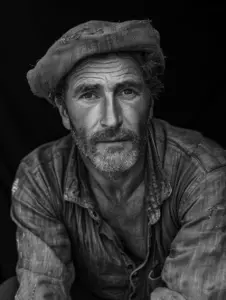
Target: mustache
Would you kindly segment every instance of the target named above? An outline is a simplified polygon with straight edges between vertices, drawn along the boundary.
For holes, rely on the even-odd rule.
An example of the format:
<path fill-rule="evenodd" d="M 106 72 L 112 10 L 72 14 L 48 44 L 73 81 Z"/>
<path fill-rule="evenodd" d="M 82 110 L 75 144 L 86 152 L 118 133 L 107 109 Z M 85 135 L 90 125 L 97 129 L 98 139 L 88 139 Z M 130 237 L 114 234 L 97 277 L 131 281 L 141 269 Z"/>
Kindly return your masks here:
<path fill-rule="evenodd" d="M 111 139 L 118 140 L 129 140 L 134 142 L 139 141 L 139 136 L 134 132 L 130 130 L 126 129 L 120 129 L 120 130 L 113 128 L 108 128 L 108 129 L 94 133 L 90 138 L 90 142 L 91 144 L 95 144 L 99 142 L 104 141 Z"/>

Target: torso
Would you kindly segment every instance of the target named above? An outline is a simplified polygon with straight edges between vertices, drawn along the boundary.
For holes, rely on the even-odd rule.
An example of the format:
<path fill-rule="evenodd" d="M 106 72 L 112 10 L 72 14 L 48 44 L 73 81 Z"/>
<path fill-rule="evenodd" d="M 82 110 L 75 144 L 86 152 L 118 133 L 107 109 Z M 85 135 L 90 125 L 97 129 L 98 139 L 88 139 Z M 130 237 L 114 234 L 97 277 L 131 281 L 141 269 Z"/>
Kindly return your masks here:
<path fill-rule="evenodd" d="M 130 255 L 132 254 L 132 258 L 137 258 L 141 260 L 144 260 L 146 256 L 146 242 L 144 226 L 144 219 L 142 215 L 138 217 L 136 221 L 134 219 L 130 220 L 125 220 L 120 225 L 120 221 L 118 222 L 114 220 L 116 219 L 109 219 L 108 222 L 115 231 L 118 236 L 121 240 L 124 246 L 124 250 Z"/>
<path fill-rule="evenodd" d="M 121 241 L 124 246 L 125 250 L 131 258 L 134 258 L 140 260 L 144 260 L 146 256 L 146 247 L 145 228 L 146 224 L 145 220 L 144 201 L 144 183 L 142 182 L 138 188 L 134 192 L 129 200 L 127 205 L 123 207 L 122 205 L 112 205 L 107 202 L 103 194 L 99 191 L 95 189 L 94 193 L 97 199 L 98 196 L 98 202 L 100 211 L 103 218 L 113 229 L 118 237 Z"/>

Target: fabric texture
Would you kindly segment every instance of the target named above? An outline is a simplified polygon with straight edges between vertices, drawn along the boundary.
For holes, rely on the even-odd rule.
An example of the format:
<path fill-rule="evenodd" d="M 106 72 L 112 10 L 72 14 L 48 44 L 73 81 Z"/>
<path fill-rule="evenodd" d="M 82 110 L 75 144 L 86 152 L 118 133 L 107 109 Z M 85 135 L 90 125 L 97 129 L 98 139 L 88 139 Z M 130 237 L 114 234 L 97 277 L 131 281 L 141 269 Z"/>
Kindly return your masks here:
<path fill-rule="evenodd" d="M 28 82 L 33 93 L 37 96 L 45 99 L 52 103 L 55 89 L 61 78 L 65 76 L 77 63 L 83 59 L 96 54 L 116 52 L 127 51 L 136 51 L 149 53 L 153 62 L 156 75 L 163 73 L 165 64 L 164 60 L 164 56 L 160 47 L 160 36 L 157 30 L 151 24 L 150 20 L 134 20 L 130 21 L 120 22 L 94 21 L 89 21 L 72 28 L 68 31 L 50 47 L 46 53 L 37 63 L 34 68 L 28 71 L 27 76 Z"/>
<path fill-rule="evenodd" d="M 147 217 L 147 242 L 148 248 L 145 260 L 137 265 L 123 248 L 112 229 L 99 213 L 89 185 L 87 173 L 71 136 L 69 135 L 57 141 L 43 145 L 23 159 L 18 169 L 12 189 L 11 219 L 17 224 L 17 237 L 18 259 L 16 270 L 20 286 L 15 299 L 55 299 L 70 299 L 70 292 L 77 280 L 97 297 L 116 300 L 149 299 L 151 293 L 155 290 L 173 297 L 178 292 L 185 300 L 226 300 L 226 282 L 225 277 L 226 263 L 224 247 L 226 240 L 225 228 L 226 222 L 226 152 L 220 146 L 196 132 L 175 127 L 162 120 L 153 119 L 149 129 L 145 178 L 145 198 Z"/>
<path fill-rule="evenodd" d="M 15 298 L 15 296 L 19 288 L 19 283 L 16 276 L 14 276 L 4 281 L 0 286 L 0 299 L 3 300 L 14 300 Z M 93 300 L 100 300 L 100 299 L 90 294 L 89 291 L 86 290 L 81 288 L 78 284 L 75 284 L 71 293 L 72 297 L 72 300 L 80 299 Z"/>

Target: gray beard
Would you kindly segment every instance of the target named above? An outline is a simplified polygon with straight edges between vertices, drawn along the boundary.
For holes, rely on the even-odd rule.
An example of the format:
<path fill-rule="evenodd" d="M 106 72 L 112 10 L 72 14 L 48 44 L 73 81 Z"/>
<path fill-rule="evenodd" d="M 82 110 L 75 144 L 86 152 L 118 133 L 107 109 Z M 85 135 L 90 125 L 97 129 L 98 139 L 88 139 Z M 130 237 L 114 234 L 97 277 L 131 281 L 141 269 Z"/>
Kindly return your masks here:
<path fill-rule="evenodd" d="M 130 151 L 119 148 L 121 149 L 114 148 L 114 152 L 112 149 L 108 149 L 103 153 L 98 152 L 95 145 L 88 144 L 87 139 L 83 134 L 79 134 L 71 123 L 71 133 L 73 138 L 80 153 L 83 156 L 88 159 L 97 170 L 105 174 L 109 179 L 113 180 L 118 178 L 119 174 L 127 171 L 132 167 L 133 167 L 140 157 L 144 155 L 144 151 L 147 139 L 146 135 L 134 141 L 132 141 L 133 145 L 132 149 Z"/>

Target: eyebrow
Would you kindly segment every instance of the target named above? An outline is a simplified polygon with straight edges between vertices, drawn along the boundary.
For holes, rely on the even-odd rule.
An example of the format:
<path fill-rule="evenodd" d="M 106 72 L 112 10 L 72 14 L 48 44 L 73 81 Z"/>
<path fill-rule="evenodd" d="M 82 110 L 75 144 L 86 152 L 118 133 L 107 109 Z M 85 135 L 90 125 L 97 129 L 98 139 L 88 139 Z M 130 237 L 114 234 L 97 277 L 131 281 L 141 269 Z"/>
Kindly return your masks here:
<path fill-rule="evenodd" d="M 118 83 L 112 88 L 117 91 L 127 87 L 132 87 L 140 91 L 144 88 L 143 87 L 144 83 L 142 81 L 138 80 L 125 80 L 125 81 Z M 100 89 L 101 88 L 101 84 L 82 83 L 80 84 L 74 88 L 73 95 L 73 96 L 77 96 L 79 94 L 88 92 Z"/>

